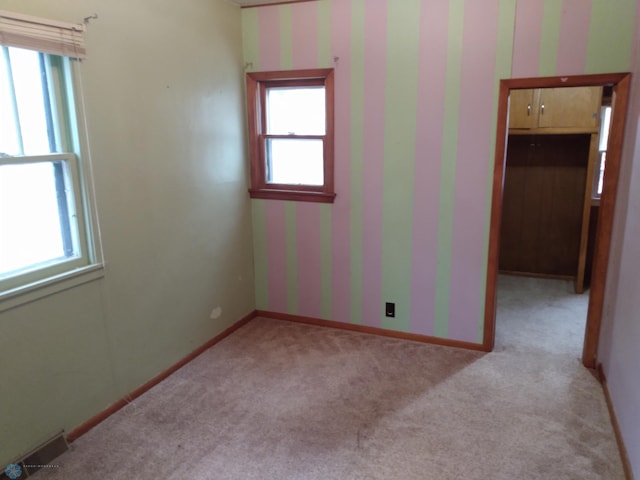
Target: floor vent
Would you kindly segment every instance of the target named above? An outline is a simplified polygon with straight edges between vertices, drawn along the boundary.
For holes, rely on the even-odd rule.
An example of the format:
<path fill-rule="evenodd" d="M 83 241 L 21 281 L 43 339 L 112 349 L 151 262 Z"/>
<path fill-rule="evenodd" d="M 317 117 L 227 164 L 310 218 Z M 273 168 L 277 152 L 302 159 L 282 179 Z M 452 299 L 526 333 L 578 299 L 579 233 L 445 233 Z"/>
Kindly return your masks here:
<path fill-rule="evenodd" d="M 46 468 L 57 468 L 54 461 L 59 456 L 68 450 L 68 445 L 63 432 L 60 432 L 24 456 L 19 460 L 13 464 L 5 467 L 0 474 L 0 480 L 10 479 L 23 480 L 39 470 Z M 17 468 L 9 468 L 13 465 L 17 466 Z"/>

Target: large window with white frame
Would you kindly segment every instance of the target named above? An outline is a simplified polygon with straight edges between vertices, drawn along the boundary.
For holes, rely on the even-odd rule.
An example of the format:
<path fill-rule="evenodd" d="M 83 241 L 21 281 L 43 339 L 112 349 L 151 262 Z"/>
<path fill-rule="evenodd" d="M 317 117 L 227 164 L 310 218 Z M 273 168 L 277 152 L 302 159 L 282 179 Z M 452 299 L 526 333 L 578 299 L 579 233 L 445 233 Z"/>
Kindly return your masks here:
<path fill-rule="evenodd" d="M 90 202 L 87 193 L 82 162 L 82 151 L 74 82 L 74 71 L 76 60 L 68 56 L 52 54 L 49 46 L 40 39 L 33 43 L 27 34 L 14 35 L 24 25 L 38 25 L 28 17 L 0 12 L 0 103 L 0 300 L 34 287 L 79 273 L 97 264 L 97 257 L 91 233 Z M 43 50 L 20 47 L 24 44 L 31 46 L 43 46 Z M 54 22 L 54 28 L 60 28 L 60 22 Z"/>

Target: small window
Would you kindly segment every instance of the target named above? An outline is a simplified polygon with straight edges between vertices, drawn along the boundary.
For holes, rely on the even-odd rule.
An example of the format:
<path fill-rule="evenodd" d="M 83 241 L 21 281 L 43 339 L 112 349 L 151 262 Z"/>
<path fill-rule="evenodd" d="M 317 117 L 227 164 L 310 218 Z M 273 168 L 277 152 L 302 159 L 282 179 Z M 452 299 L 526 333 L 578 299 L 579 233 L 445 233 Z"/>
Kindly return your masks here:
<path fill-rule="evenodd" d="M 72 62 L 70 58 L 9 46 L 0 46 L 0 116 L 2 127 L 0 131 L 0 297 L 53 278 L 76 271 L 95 262 L 92 253 L 79 158 L 78 133 L 72 83 Z"/>
<path fill-rule="evenodd" d="M 250 194 L 252 198 L 264 198 L 331 203 L 335 197 L 333 189 L 333 69 L 247 73 L 247 83 L 251 176 Z"/>
<path fill-rule="evenodd" d="M 611 106 L 603 106 L 600 114 L 601 121 L 599 139 L 598 154 L 596 168 L 594 174 L 594 181 L 592 191 L 592 198 L 595 200 L 599 200 L 602 194 L 604 177 L 606 162 L 606 157 L 611 118 Z"/>

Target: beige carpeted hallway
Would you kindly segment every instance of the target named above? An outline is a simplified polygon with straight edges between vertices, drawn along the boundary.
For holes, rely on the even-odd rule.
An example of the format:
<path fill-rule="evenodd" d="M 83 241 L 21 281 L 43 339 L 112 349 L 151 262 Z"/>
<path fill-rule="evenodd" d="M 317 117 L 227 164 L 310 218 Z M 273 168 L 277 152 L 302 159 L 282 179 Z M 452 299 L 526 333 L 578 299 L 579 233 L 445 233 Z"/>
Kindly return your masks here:
<path fill-rule="evenodd" d="M 571 319 L 571 311 L 586 311 L 586 297 L 574 296 L 569 283 L 503 276 L 500 281 L 497 347 L 495 353 L 486 354 L 272 320 L 256 319 L 72 444 L 71 450 L 56 461 L 58 467 L 36 473 L 37 479 L 163 479 L 307 479 L 312 480 L 347 479 L 554 479 L 620 479 L 624 477 L 602 390 L 595 378 L 579 364 L 584 318 Z"/>

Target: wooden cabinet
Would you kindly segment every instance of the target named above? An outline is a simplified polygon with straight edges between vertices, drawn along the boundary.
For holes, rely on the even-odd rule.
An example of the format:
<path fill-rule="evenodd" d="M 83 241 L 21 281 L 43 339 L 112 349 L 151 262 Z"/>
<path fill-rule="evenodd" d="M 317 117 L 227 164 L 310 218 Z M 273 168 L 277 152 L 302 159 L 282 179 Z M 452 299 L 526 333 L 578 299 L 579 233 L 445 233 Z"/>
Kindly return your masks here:
<path fill-rule="evenodd" d="M 594 133 L 598 131 L 600 121 L 599 117 L 602 100 L 602 87 L 568 87 L 564 88 L 530 89 L 526 90 L 513 90 L 510 95 L 509 126 L 511 134 L 527 134 L 536 133 L 540 134 L 579 133 Z"/>
<path fill-rule="evenodd" d="M 538 109 L 539 89 L 528 89 L 524 90 L 513 90 L 510 92 L 509 107 L 509 129 L 529 129 L 538 127 Z"/>
<path fill-rule="evenodd" d="M 501 234 L 500 267 L 501 271 L 538 276 L 549 276 L 575 279 L 576 293 L 584 292 L 584 277 L 587 259 L 588 229 L 591 211 L 591 186 L 597 154 L 597 146 L 603 87 L 555 88 L 512 90 L 510 94 L 509 115 L 509 134 L 503 203 L 503 226 Z"/>

